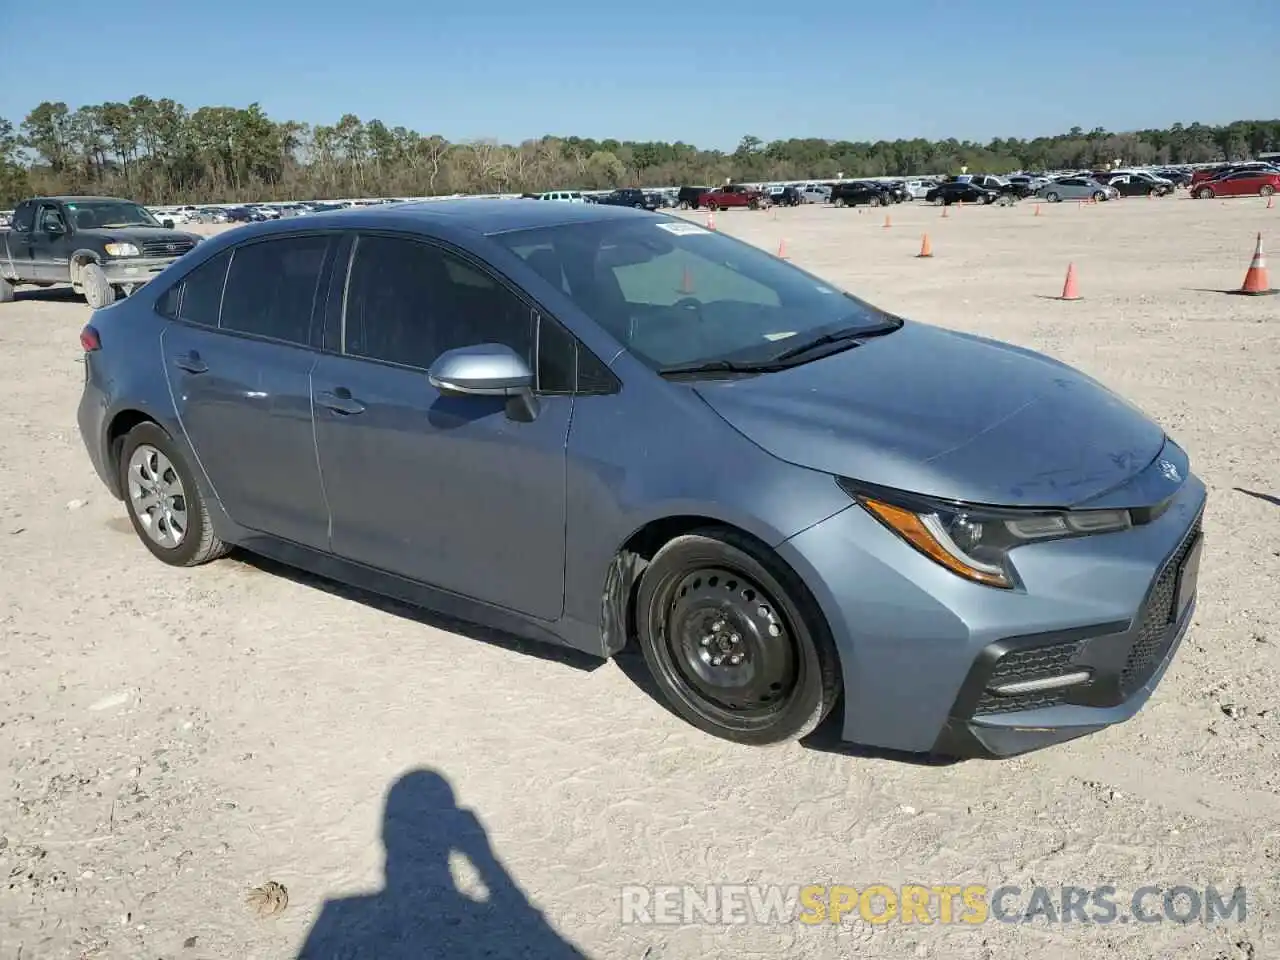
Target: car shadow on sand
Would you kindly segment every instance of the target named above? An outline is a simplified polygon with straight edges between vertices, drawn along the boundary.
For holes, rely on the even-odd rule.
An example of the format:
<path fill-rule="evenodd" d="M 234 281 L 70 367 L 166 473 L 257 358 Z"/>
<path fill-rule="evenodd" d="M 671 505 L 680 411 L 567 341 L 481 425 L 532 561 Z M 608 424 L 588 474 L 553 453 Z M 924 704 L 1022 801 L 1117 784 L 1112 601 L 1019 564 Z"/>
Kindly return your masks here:
<path fill-rule="evenodd" d="M 572 648 L 526 638 L 503 630 L 410 604 L 306 571 L 247 551 L 235 549 L 229 557 L 248 569 L 287 579 L 305 586 L 430 627 L 501 647 L 546 661 L 559 663 L 586 673 L 606 665 L 606 661 L 590 656 Z"/>
<path fill-rule="evenodd" d="M 28 286 L 15 289 L 14 302 L 72 302 L 85 303 L 83 295 L 77 293 L 70 285 L 44 288 Z"/>
<path fill-rule="evenodd" d="M 458 806 L 452 786 L 440 772 L 419 768 L 400 777 L 387 792 L 382 830 L 385 853 L 385 883 L 380 891 L 327 900 L 298 954 L 297 960 L 462 960 L 486 958 L 493 960 L 585 960 L 587 955 L 563 938 L 528 899 L 494 852 L 482 823 L 473 811 Z M 459 889 L 449 863 L 452 855 L 465 856 L 484 890 L 474 897 Z"/>
<path fill-rule="evenodd" d="M 554 643 L 524 638 L 495 628 L 443 614 L 323 577 L 246 551 L 234 550 L 231 557 L 249 569 L 276 576 L 431 627 L 460 635 L 585 672 L 590 672 L 607 665 L 606 661 Z M 819 727 L 799 742 L 807 749 L 857 758 L 881 759 L 921 766 L 947 766 L 959 762 L 953 758 L 888 750 L 852 744 L 842 740 L 840 726 L 843 710 L 842 700 Z M 655 684 L 634 640 L 613 659 L 616 665 L 633 684 L 674 716 L 678 717 Z"/>
<path fill-rule="evenodd" d="M 842 697 L 821 724 L 812 732 L 799 741 L 802 747 L 809 750 L 863 759 L 882 759 L 917 766 L 949 766 L 959 762 L 954 758 L 882 749 L 850 743 L 842 740 L 841 731 L 844 705 Z M 640 652 L 634 643 L 615 657 L 616 664 L 635 685 L 670 712 L 677 716 L 656 686 Z"/>

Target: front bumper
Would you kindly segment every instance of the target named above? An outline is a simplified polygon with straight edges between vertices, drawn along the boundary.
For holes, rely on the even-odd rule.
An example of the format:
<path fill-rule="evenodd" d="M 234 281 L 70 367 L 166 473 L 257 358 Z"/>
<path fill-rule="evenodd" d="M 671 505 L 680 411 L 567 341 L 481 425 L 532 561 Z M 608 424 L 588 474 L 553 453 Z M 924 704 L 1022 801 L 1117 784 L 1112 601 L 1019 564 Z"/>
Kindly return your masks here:
<path fill-rule="evenodd" d="M 163 258 L 135 257 L 126 257 L 102 260 L 100 265 L 109 283 L 113 285 L 122 284 L 144 284 L 180 258 L 175 256 Z"/>
<path fill-rule="evenodd" d="M 1195 476 L 1188 477 L 1159 518 L 1123 532 L 1020 547 L 1016 561 L 1023 588 L 1005 591 L 972 584 L 946 571 L 889 532 L 857 505 L 787 540 L 778 551 L 807 582 L 825 616 L 840 654 L 844 693 L 843 740 L 897 751 L 1004 757 L 1070 740 L 1128 719 L 1142 708 L 1172 659 L 1194 613 L 1194 581 L 1185 606 L 1172 608 L 1184 559 L 1198 556 L 1205 487 Z M 1074 686 L 1000 694 L 1028 683 L 1084 673 L 1088 678 Z"/>

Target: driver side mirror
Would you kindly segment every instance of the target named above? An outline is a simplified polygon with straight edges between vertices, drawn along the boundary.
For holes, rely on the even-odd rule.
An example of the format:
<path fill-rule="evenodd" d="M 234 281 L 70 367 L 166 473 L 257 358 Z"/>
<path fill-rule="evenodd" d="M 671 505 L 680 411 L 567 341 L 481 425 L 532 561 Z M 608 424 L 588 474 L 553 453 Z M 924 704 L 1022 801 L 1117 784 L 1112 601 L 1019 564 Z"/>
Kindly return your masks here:
<path fill-rule="evenodd" d="M 50 236 L 59 236 L 63 235 L 67 232 L 64 224 L 50 221 L 44 224 L 44 232 Z"/>
<path fill-rule="evenodd" d="M 428 372 L 429 383 L 445 395 L 508 397 L 507 414 L 513 420 L 528 422 L 537 416 L 538 404 L 533 392 L 534 375 L 526 361 L 510 348 L 501 344 L 487 343 L 445 351 L 431 366 Z"/>
<path fill-rule="evenodd" d="M 161 221 L 163 227 L 167 229 L 173 229 L 175 225 L 172 219 L 167 218 Z"/>

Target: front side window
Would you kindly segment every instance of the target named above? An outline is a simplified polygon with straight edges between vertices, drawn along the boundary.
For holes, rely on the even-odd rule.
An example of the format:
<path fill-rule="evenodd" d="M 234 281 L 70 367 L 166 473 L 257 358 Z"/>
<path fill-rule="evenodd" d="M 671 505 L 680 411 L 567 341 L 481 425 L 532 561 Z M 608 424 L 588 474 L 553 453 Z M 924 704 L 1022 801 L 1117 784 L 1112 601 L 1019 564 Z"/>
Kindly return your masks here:
<path fill-rule="evenodd" d="M 326 251 L 331 238 L 326 234 L 296 237 L 285 237 L 249 243 L 234 249 L 222 299 L 221 328 L 303 346 L 309 343 L 311 323 Z"/>
<path fill-rule="evenodd" d="M 881 329 L 896 320 L 876 308 L 751 245 L 680 220 L 593 221 L 511 232 L 494 237 L 563 291 L 584 312 L 654 370 L 721 359 L 747 363 L 764 362 L 794 346 L 828 332 Z"/>
<path fill-rule="evenodd" d="M 51 232 L 66 231 L 65 223 L 62 215 L 56 206 L 44 205 L 40 211 L 38 221 L 38 230 L 42 232 Z"/>
<path fill-rule="evenodd" d="M 503 343 L 533 366 L 534 312 L 493 277 L 470 263 L 433 245 L 402 237 L 359 236 L 348 283 L 343 331 L 343 351 L 348 355 L 398 364 L 425 370 L 446 350 L 486 343 Z"/>

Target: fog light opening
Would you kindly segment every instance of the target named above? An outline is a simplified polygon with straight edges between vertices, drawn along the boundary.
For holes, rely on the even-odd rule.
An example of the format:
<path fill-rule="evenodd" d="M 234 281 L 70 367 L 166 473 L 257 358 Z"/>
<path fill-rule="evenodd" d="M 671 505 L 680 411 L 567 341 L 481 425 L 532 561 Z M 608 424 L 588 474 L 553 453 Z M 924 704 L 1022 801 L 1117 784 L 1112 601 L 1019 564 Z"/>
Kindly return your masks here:
<path fill-rule="evenodd" d="M 1082 670 L 1057 676 L 1009 683 L 989 688 L 989 692 L 997 696 L 1009 697 L 1081 685 L 1089 682 L 1094 674 L 1091 670 Z"/>

